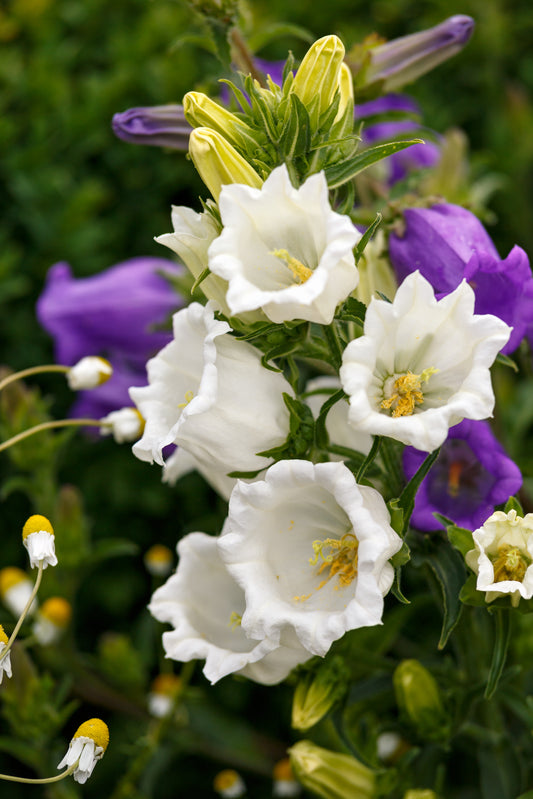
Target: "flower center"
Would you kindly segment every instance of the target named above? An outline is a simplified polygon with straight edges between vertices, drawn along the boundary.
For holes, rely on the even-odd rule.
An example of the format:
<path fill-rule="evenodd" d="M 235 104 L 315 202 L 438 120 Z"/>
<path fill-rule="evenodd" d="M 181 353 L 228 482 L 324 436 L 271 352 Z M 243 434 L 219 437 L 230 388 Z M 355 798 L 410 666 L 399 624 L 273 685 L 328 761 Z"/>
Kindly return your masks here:
<path fill-rule="evenodd" d="M 242 616 L 235 611 L 233 611 L 230 616 L 229 626 L 232 630 L 236 630 L 237 628 L 241 626 L 242 620 Z"/>
<path fill-rule="evenodd" d="M 494 572 L 494 582 L 498 582 L 510 580 L 521 582 L 531 561 L 518 547 L 513 547 L 509 545 L 504 545 L 498 549 L 497 557 L 493 560 Z"/>
<path fill-rule="evenodd" d="M 449 465 L 448 480 L 448 494 L 452 497 L 457 497 L 459 493 L 460 481 L 461 474 L 463 470 L 463 463 L 460 461 L 454 461 Z"/>
<path fill-rule="evenodd" d="M 313 270 L 306 266 L 296 258 L 290 255 L 288 251 L 284 249 L 277 249 L 270 252 L 270 254 L 285 262 L 285 264 L 292 273 L 295 280 L 298 284 L 302 284 L 306 282 L 313 273 Z"/>
<path fill-rule="evenodd" d="M 316 590 L 320 590 L 331 578 L 338 577 L 338 584 L 335 589 L 351 584 L 357 575 L 358 557 L 358 541 L 354 533 L 347 533 L 339 539 L 329 538 L 313 541 L 314 557 L 309 560 L 310 565 L 314 566 L 322 559 L 318 569 L 319 575 L 329 571 L 319 584 Z"/>
<path fill-rule="evenodd" d="M 193 391 L 189 390 L 185 392 L 184 397 L 185 401 L 181 403 L 179 403 L 177 407 L 179 408 L 183 408 L 187 406 L 192 400 L 194 398 L 194 394 Z"/>
<path fill-rule="evenodd" d="M 391 410 L 394 418 L 398 417 L 412 415 L 417 404 L 423 404 L 424 398 L 421 388 L 423 382 L 427 382 L 432 375 L 439 370 L 433 367 L 429 367 L 420 374 L 415 374 L 410 371 L 387 379 L 384 384 L 383 390 L 386 395 L 382 401 L 380 407 L 385 410 Z"/>

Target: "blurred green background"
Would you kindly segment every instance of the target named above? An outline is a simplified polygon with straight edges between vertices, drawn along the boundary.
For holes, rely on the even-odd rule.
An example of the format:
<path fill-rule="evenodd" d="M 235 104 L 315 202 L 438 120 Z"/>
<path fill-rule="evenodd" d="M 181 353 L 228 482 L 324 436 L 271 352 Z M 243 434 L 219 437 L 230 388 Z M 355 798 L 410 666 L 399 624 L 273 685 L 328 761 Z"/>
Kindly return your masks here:
<path fill-rule="evenodd" d="M 192 88 L 213 88 L 219 75 L 217 59 L 206 48 L 205 32 L 186 3 L 164 0 L 5 0 L 0 9 L 0 330 L 3 362 L 15 369 L 53 360 L 52 344 L 36 323 L 34 308 L 49 266 L 60 260 L 68 261 L 77 277 L 88 276 L 129 257 L 150 254 L 168 256 L 152 238 L 170 229 L 170 204 L 199 205 L 202 186 L 185 154 L 128 144 L 113 137 L 111 116 L 130 107 L 178 102 Z M 112 787 L 132 761 L 147 723 L 141 699 L 159 658 L 155 629 L 144 608 L 153 587 L 142 564 L 142 553 L 157 540 L 174 549 L 177 537 L 194 528 L 216 533 L 224 516 L 224 505 L 193 475 L 173 490 L 161 486 L 159 469 L 133 460 L 128 449 L 71 437 L 61 452 L 47 439 L 36 441 L 16 463 L 1 455 L 0 476 L 6 488 L 2 494 L 3 543 L 0 565 L 26 565 L 18 534 L 26 517 L 37 510 L 27 498 L 39 496 L 69 522 L 73 535 L 71 566 L 57 588 L 75 600 L 74 634 L 61 655 L 38 660 L 37 669 L 55 674 L 54 692 L 66 672 L 64 690 L 95 698 L 88 715 L 99 712 L 102 684 L 91 695 L 84 670 L 93 666 L 117 695 L 126 694 L 125 714 L 114 716 L 113 745 L 83 792 L 85 796 L 142 797 L 208 796 L 216 765 L 205 766 L 201 754 L 218 756 L 224 764 L 225 711 L 248 718 L 256 733 L 269 736 L 269 743 L 251 740 L 244 760 L 259 773 L 265 765 L 252 760 L 260 752 L 287 742 L 289 688 L 275 693 L 232 679 L 208 691 L 201 679 L 194 718 L 198 737 L 167 743 L 149 763 L 141 791 L 114 795 Z M 477 30 L 464 51 L 407 89 L 421 104 L 425 123 L 441 133 L 454 125 L 469 136 L 473 174 L 495 174 L 500 185 L 489 205 L 494 214 L 490 231 L 503 257 L 516 242 L 533 253 L 533 9 L 529 0 L 427 0 L 333 0 L 323 4 L 304 0 L 243 3 L 243 31 L 262 58 L 283 59 L 290 48 L 301 58 L 309 41 L 331 32 L 339 34 L 348 48 L 374 30 L 389 39 L 435 25 L 454 13 L 472 15 Z M 70 398 L 51 380 L 36 381 L 45 395 L 36 404 L 48 403 L 54 417 L 66 412 Z M 50 753 L 52 767 L 63 756 L 57 742 L 51 745 L 38 725 L 13 731 Z M 138 550 L 116 549 L 112 560 L 94 557 L 94 546 L 111 538 L 132 540 Z M 7 481 L 20 472 L 36 477 L 53 465 L 52 478 L 29 491 Z M 106 646 L 100 636 L 110 630 L 127 636 L 137 654 Z M 1 796 L 62 796 L 43 789 L 9 786 Z M 13 717 L 5 713 L 0 725 L 0 750 L 6 748 Z M 21 771 L 16 750 L 0 764 L 0 770 Z M 47 703 L 38 697 L 25 710 L 31 719 Z M 517 448 L 532 421 L 528 415 L 515 435 Z M 269 783 L 258 781 L 254 796 L 270 796 Z M 302 28 L 301 35 L 275 27 L 281 21 Z M 109 713 L 123 707 L 114 694 L 107 702 Z M 66 499 L 59 486 L 74 485 Z M 249 729 L 234 732 L 248 741 Z M 63 796 L 78 796 L 72 785 Z M 60 732 L 60 718 L 49 729 Z M 527 403 L 529 383 L 521 398 Z M 83 543 L 91 532 L 93 545 Z"/>

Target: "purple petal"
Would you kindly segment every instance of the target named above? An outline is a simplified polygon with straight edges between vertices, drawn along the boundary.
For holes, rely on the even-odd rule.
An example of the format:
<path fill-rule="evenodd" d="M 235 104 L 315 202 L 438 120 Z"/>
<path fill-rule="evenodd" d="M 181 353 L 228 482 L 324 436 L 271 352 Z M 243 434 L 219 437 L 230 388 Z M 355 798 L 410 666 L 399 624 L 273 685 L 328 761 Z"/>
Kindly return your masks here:
<path fill-rule="evenodd" d="M 183 111 L 183 105 L 168 105 L 132 108 L 114 115 L 112 121 L 112 127 L 115 134 L 118 138 L 131 143 L 165 147 L 187 151 L 190 132 L 192 128 L 186 120 Z"/>

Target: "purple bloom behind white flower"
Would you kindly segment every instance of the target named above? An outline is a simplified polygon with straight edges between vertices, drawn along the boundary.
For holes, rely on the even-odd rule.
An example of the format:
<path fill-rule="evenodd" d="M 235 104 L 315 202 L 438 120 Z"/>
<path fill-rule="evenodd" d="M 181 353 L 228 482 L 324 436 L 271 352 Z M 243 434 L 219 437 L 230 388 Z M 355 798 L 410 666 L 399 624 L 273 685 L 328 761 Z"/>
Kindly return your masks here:
<path fill-rule="evenodd" d="M 403 234 L 391 233 L 389 240 L 390 258 L 400 281 L 417 269 L 431 283 L 438 297 L 453 291 L 464 278 L 475 289 L 475 314 L 494 314 L 513 328 L 510 339 L 502 351 L 509 354 L 516 348 L 524 336 L 533 316 L 533 278 L 526 253 L 518 245 L 513 248 L 505 260 L 501 259 L 488 233 L 475 215 L 462 207 L 450 204 L 441 204 L 428 208 L 411 208 L 404 211 L 405 230 Z"/>
<path fill-rule="evenodd" d="M 452 520 L 459 526 L 473 530 L 480 526 L 494 511 L 496 505 L 506 502 L 509 497 L 517 492 L 522 483 L 522 476 L 517 466 L 506 454 L 501 445 L 494 436 L 487 422 L 466 420 L 452 427 L 435 463 L 418 490 L 411 522 L 414 527 L 424 531 L 439 530 L 442 526 L 433 515 L 435 511 Z M 404 472 L 409 481 L 426 457 L 425 453 L 408 446 L 403 453 Z"/>
<path fill-rule="evenodd" d="M 132 143 L 172 148 L 187 152 L 189 138 L 192 128 L 185 118 L 182 105 L 172 104 L 159 106 L 143 107 L 136 107 L 114 115 L 112 121 L 112 127 L 115 134 L 119 139 Z"/>

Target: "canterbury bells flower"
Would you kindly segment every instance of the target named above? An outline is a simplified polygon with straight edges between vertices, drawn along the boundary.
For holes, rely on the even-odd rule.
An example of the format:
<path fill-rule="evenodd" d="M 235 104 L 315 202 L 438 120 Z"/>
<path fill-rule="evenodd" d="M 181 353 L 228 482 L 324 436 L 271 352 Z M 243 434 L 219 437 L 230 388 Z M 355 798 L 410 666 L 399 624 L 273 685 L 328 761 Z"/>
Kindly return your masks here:
<path fill-rule="evenodd" d="M 393 568 L 387 561 L 401 548 L 402 542 L 390 525 L 390 518 L 384 500 L 374 488 L 356 485 L 354 476 L 343 463 L 313 463 L 302 460 L 277 461 L 265 474 L 265 479 L 247 484 L 239 480 L 230 498 L 228 519 L 219 541 L 220 554 L 232 576 L 245 589 L 246 605 L 241 624 L 245 633 L 253 638 L 278 637 L 282 634 L 295 633 L 301 645 L 315 655 L 325 656 L 332 643 L 349 630 L 380 624 L 383 610 L 383 598 L 393 582 Z"/>
<path fill-rule="evenodd" d="M 30 564 L 32 568 L 38 567 L 42 560 L 44 570 L 48 565 L 53 566 L 57 565 L 57 558 L 55 552 L 55 538 L 53 529 L 51 524 L 46 517 L 39 515 L 33 515 L 26 522 L 22 530 L 23 543 L 28 552 L 30 560 Z"/>
<path fill-rule="evenodd" d="M 109 742 L 109 733 L 107 725 L 99 719 L 95 718 L 83 723 L 76 732 L 69 745 L 68 751 L 56 768 L 60 769 L 73 766 L 78 761 L 78 765 L 73 774 L 74 780 L 83 785 L 91 775 L 96 763 L 103 757 Z"/>
<path fill-rule="evenodd" d="M 172 575 L 163 586 L 156 590 L 149 606 L 150 613 L 159 621 L 172 623 L 174 630 L 163 634 L 163 644 L 167 657 L 180 661 L 202 659 L 206 660 L 203 672 L 212 683 L 231 673 L 235 672 L 263 684 L 275 684 L 284 679 L 292 668 L 310 658 L 311 654 L 300 647 L 294 636 L 287 636 L 288 645 L 279 646 L 279 637 L 254 639 L 249 637 L 241 627 L 241 619 L 245 609 L 244 592 L 229 574 L 217 551 L 217 538 L 197 531 L 186 536 L 178 544 L 179 564 L 176 574 Z"/>
<path fill-rule="evenodd" d="M 268 459 L 255 454 L 283 444 L 289 432 L 289 415 L 282 396 L 283 391 L 293 395 L 290 385 L 281 374 L 262 367 L 260 352 L 246 342 L 237 340 L 228 333 L 231 329 L 227 323 L 215 319 L 212 307 L 194 303 L 173 316 L 174 340 L 148 363 L 149 386 L 130 389 L 130 394 L 146 422 L 143 436 L 133 447 L 134 454 L 141 460 L 163 464 L 162 449 L 169 444 L 176 444 L 179 448 L 173 459 L 175 474 L 183 457 L 184 472 L 192 468 L 191 457 L 208 472 L 216 470 L 224 474 L 233 471 L 252 471 L 268 466 Z"/>
<path fill-rule="evenodd" d="M 506 595 L 510 595 L 512 605 L 516 607 L 522 597 L 527 600 L 533 598 L 533 514 L 528 514 L 522 518 L 516 514 L 516 510 L 510 510 L 507 514 L 498 510 L 488 518 L 482 526 L 473 533 L 475 548 L 466 553 L 466 563 L 477 575 L 476 590 L 485 591 L 485 598 L 488 603 Z"/>
<path fill-rule="evenodd" d="M 336 307 L 357 287 L 358 275 L 352 250 L 362 236 L 348 217 L 334 212 L 329 204 L 327 183 L 324 173 L 312 175 L 298 190 L 292 186 L 286 165 L 275 168 L 260 189 L 238 184 L 222 186 L 219 205 L 223 227 L 222 234 L 209 246 L 209 269 L 229 282 L 226 300 L 232 314 L 261 309 L 272 322 L 278 323 L 298 319 L 325 324 L 331 323 Z"/>
<path fill-rule="evenodd" d="M 417 271 L 406 278 L 398 290 L 393 303 L 373 299 L 367 310 L 363 336 L 350 342 L 344 352 L 340 375 L 343 388 L 350 398 L 349 422 L 358 430 L 391 437 L 425 452 L 432 452 L 444 442 L 449 428 L 466 418 L 480 420 L 491 416 L 495 401 L 491 383 L 489 367 L 510 336 L 511 328 L 493 315 L 474 315 L 474 292 L 464 280 L 452 293 L 437 302 L 431 285 Z"/>

